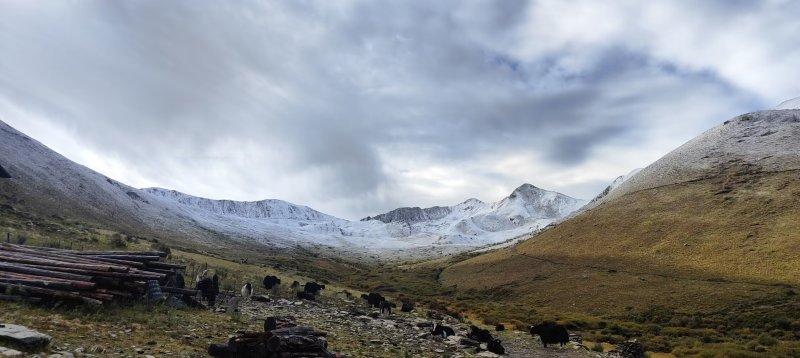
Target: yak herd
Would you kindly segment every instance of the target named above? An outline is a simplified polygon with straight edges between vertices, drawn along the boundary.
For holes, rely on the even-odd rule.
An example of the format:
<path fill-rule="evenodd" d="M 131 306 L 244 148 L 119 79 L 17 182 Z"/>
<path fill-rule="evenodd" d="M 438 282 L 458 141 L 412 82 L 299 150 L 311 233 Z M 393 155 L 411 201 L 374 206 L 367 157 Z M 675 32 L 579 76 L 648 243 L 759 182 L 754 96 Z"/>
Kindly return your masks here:
<path fill-rule="evenodd" d="M 559 344 L 563 347 L 569 340 L 569 334 L 565 326 L 552 322 L 546 322 L 529 327 L 530 335 L 538 335 L 544 347 L 550 345 Z M 199 291 L 202 298 L 211 305 L 215 304 L 216 297 L 219 293 L 219 276 L 208 277 L 205 272 L 197 277 L 195 289 Z M 489 351 L 498 354 L 505 354 L 505 350 L 502 345 L 500 340 L 495 338 L 488 330 L 472 325 L 467 335 L 468 339 L 486 344 Z M 397 305 L 389 301 L 379 293 L 372 292 L 368 294 L 362 294 L 361 298 L 370 306 L 379 310 L 381 315 L 390 316 Z M 290 286 L 295 292 L 297 299 L 315 301 L 321 290 L 325 289 L 325 285 L 315 282 L 308 282 L 303 285 L 302 290 L 298 290 L 302 284 L 294 280 Z M 452 327 L 434 323 L 430 334 L 444 338 L 455 335 L 455 332 Z M 263 287 L 269 291 L 281 284 L 280 278 L 271 275 L 263 277 Z M 252 297 L 254 290 L 252 284 L 248 282 L 241 289 L 242 297 L 247 298 Z M 410 302 L 403 302 L 400 311 L 409 313 L 415 309 L 414 304 Z M 494 327 L 497 332 L 504 331 L 506 327 L 502 324 L 498 324 Z M 183 278 L 181 277 L 181 286 L 183 286 Z"/>

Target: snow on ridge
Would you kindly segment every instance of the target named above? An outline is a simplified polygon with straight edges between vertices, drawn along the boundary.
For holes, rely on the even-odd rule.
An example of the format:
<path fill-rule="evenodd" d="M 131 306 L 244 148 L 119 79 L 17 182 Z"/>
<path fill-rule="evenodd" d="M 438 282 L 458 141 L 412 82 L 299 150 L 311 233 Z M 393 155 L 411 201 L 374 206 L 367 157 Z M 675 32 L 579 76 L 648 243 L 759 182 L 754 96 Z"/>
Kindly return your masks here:
<path fill-rule="evenodd" d="M 625 182 L 641 171 L 644 168 L 636 168 L 627 174 L 619 176 L 610 183 L 605 189 L 589 202 L 588 206 L 592 205 L 600 200 L 616 189 Z"/>
<path fill-rule="evenodd" d="M 492 244 L 535 232 L 550 224 L 559 222 L 565 217 L 585 204 L 585 200 L 575 199 L 559 193 L 538 188 L 530 184 L 524 184 L 517 188 L 507 197 L 497 202 L 485 203 L 476 199 L 469 199 L 461 203 L 448 207 L 416 208 L 400 208 L 378 216 L 365 218 L 366 222 L 386 222 L 389 230 L 395 237 L 414 240 L 418 242 L 426 240 L 437 245 L 458 245 L 475 247 Z M 423 218 L 419 215 L 430 209 L 434 209 L 439 216 L 432 218 Z"/>
<path fill-rule="evenodd" d="M 325 220 L 329 221 L 342 220 L 330 215 L 322 213 L 306 206 L 297 205 L 284 201 L 276 199 L 269 199 L 257 201 L 247 201 L 217 200 L 193 196 L 173 190 L 158 188 L 146 188 L 141 190 L 154 195 L 169 199 L 184 205 L 196 207 L 213 213 L 225 215 L 231 215 L 246 218 L 253 218 L 257 219 L 261 218 L 284 219 L 307 220 Z"/>
<path fill-rule="evenodd" d="M 418 257 L 469 250 L 531 233 L 561 219 L 560 215 L 575 209 L 582 201 L 526 184 L 519 187 L 509 197 L 494 203 L 486 203 L 473 198 L 452 206 L 422 209 L 412 208 L 425 214 L 418 222 L 368 220 L 363 222 L 340 219 L 307 207 L 274 199 L 248 202 L 202 198 L 162 188 L 137 189 L 111 179 L 91 169 L 71 161 L 4 123 L 0 121 L 0 156 L 3 166 L 16 178 L 4 183 L 14 187 L 22 199 L 33 205 L 48 205 L 40 208 L 63 213 L 73 213 L 79 218 L 99 219 L 117 229 L 135 233 L 177 236 L 216 246 L 220 237 L 241 241 L 253 241 L 276 247 L 312 246 L 333 247 L 356 255 L 375 254 L 382 256 L 414 255 Z"/>
<path fill-rule="evenodd" d="M 770 172 L 800 169 L 800 152 L 796 149 L 800 133 L 800 109 L 784 109 L 753 112 L 734 117 L 692 139 L 667 154 L 645 168 L 600 200 L 601 203 L 613 200 L 629 193 L 705 178 L 710 174 L 714 175 L 735 163 L 748 163 L 757 167 L 759 171 Z"/>
<path fill-rule="evenodd" d="M 796 109 L 800 109 L 800 97 L 797 97 L 792 99 L 784 101 L 774 108 L 776 110 Z"/>

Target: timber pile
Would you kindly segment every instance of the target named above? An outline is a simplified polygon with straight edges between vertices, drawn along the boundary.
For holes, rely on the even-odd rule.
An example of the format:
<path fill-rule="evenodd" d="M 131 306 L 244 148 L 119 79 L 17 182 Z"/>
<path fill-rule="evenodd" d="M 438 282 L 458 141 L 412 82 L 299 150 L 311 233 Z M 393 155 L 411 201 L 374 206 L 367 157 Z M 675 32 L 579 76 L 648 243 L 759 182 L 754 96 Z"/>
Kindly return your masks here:
<path fill-rule="evenodd" d="M 138 299 L 144 295 L 147 281 L 156 281 L 160 286 L 164 286 L 186 266 L 161 262 L 166 253 L 156 251 L 148 252 L 114 251 L 75 251 L 4 243 L 0 243 L 0 293 L 0 299 L 35 301 L 61 301 L 94 305 L 101 305 L 110 301 Z M 196 295 L 198 291 L 168 287 L 162 287 L 162 291 L 180 294 Z"/>
<path fill-rule="evenodd" d="M 310 327 L 298 326 L 284 318 L 269 317 L 265 323 L 265 332 L 247 332 L 231 338 L 227 344 L 212 344 L 207 351 L 212 357 L 226 357 L 249 358 L 261 357 L 276 358 L 332 358 L 336 356 L 327 351 L 327 341 L 325 337 L 327 333 L 316 330 Z"/>

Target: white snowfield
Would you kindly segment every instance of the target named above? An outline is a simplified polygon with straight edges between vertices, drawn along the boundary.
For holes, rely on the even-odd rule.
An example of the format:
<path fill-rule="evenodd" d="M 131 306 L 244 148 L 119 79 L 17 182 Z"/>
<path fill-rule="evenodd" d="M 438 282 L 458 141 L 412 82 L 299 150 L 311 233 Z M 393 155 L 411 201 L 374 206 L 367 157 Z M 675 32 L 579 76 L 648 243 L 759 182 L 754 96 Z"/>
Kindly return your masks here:
<path fill-rule="evenodd" d="M 71 161 L 0 121 L 0 164 L 11 173 L 12 179 L 0 180 L 0 190 L 28 206 L 65 217 L 90 218 L 117 226 L 120 231 L 155 233 L 162 236 L 179 236 L 214 246 L 227 247 L 226 240 L 255 242 L 274 247 L 328 247 L 347 253 L 380 257 L 424 257 L 471 250 L 477 247 L 503 242 L 515 237 L 533 232 L 562 219 L 586 202 L 526 184 L 516 189 L 510 196 L 491 204 L 473 198 L 457 205 L 443 207 L 435 219 L 385 222 L 377 220 L 349 221 L 325 214 L 308 207 L 277 200 L 265 200 L 249 202 L 207 199 L 159 188 L 136 189 L 108 178 L 88 168 Z"/>

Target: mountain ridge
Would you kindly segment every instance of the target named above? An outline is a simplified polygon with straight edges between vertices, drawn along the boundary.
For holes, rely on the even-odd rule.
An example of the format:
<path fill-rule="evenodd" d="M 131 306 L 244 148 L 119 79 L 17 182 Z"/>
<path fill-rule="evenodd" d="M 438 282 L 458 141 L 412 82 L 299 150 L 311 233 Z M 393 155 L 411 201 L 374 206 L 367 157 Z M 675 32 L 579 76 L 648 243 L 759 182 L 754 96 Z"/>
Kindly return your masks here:
<path fill-rule="evenodd" d="M 462 251 L 503 241 L 533 231 L 561 219 L 561 215 L 580 206 L 583 202 L 561 194 L 523 185 L 499 202 L 487 204 L 475 199 L 469 199 L 453 206 L 422 211 L 415 222 L 349 221 L 303 206 L 276 199 L 252 201 L 217 200 L 198 197 L 168 189 L 158 188 L 138 189 L 114 180 L 70 160 L 0 121 L 0 159 L 13 178 L 0 181 L 0 197 L 9 203 L 48 215 L 69 215 L 133 234 L 163 238 L 181 238 L 211 246 L 229 246 L 241 242 L 258 243 L 272 247 L 292 248 L 297 245 L 320 248 L 334 248 L 351 254 L 432 255 Z M 439 252 L 424 249 L 428 247 L 441 247 Z M 553 201 L 539 203 L 539 199 Z"/>

